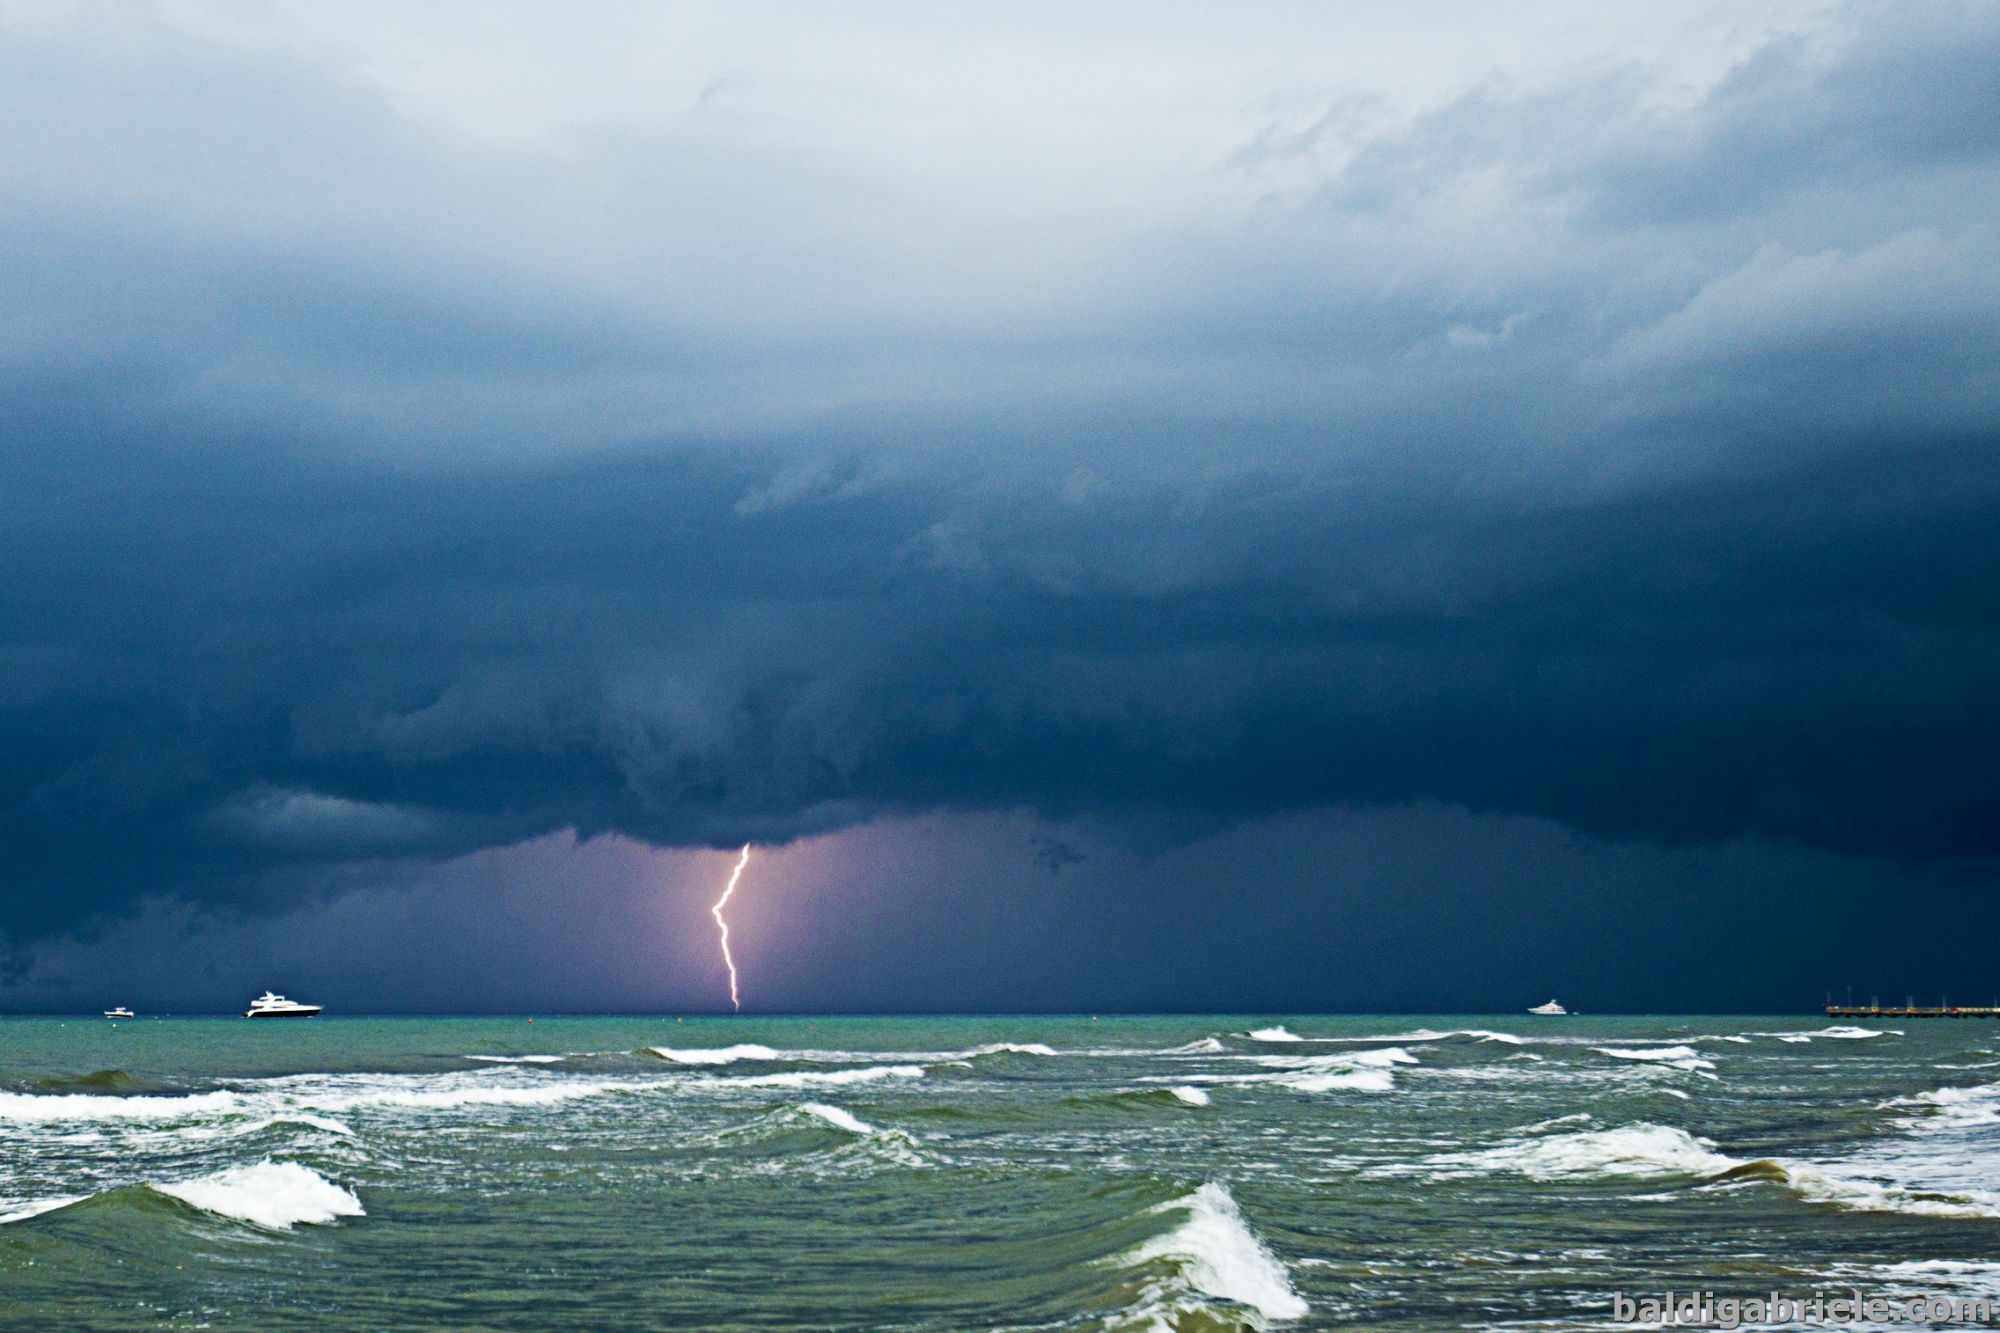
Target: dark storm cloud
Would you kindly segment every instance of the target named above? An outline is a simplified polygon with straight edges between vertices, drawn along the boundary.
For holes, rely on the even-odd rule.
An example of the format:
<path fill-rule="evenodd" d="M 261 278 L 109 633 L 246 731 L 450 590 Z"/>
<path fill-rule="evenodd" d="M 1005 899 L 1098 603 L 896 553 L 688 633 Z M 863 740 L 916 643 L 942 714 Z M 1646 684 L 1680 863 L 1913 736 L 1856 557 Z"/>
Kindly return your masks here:
<path fill-rule="evenodd" d="M 1 96 L 39 112 L 47 137 L 11 136 L 0 354 L 11 418 L 0 472 L 0 932 L 31 939 L 158 895 L 253 908 L 298 867 L 463 853 L 566 828 L 693 846 L 781 840 L 893 813 L 1012 807 L 1198 832 L 1305 807 L 1440 802 L 1642 840 L 1768 838 L 1894 859 L 2000 857 L 1998 680 L 2000 455 L 1996 448 L 2000 166 L 1990 125 L 1991 10 L 1862 8 L 1813 38 L 1774 37 L 1692 103 L 1661 100 L 1639 70 L 1525 94 L 1487 88 L 1392 127 L 1336 115 L 1250 133 L 1204 168 L 1257 198 L 1164 223 L 1113 217 L 1097 263 L 1052 268 L 1065 227 L 1003 223 L 840 158 L 714 140 L 697 119 L 651 135 L 600 133 L 534 164 L 411 127 L 354 80 L 161 37 L 111 80 L 102 55 L 52 37 Z M 690 100 L 707 117 L 743 93 Z"/>

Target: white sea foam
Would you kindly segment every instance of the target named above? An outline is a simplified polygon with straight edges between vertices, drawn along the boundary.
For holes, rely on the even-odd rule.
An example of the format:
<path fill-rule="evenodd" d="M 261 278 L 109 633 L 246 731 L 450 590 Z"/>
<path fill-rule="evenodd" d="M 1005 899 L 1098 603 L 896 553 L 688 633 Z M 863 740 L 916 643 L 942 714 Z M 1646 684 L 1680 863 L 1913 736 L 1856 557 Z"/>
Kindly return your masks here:
<path fill-rule="evenodd" d="M 1783 1034 L 1774 1034 L 1780 1042 L 1791 1044 L 1808 1044 L 1811 1040 L 1810 1035 L 1782 1033 Z"/>
<path fill-rule="evenodd" d="M 1905 1127 L 1918 1130 L 1953 1129 L 1993 1123 L 2000 1118 L 2000 1082 L 1979 1085 L 1941 1088 L 1889 1103 L 1893 1106 L 1915 1106 L 1929 1109 L 1924 1118 L 1905 1122 Z"/>
<path fill-rule="evenodd" d="M 996 1042 L 979 1046 L 956 1054 L 953 1059 L 974 1059 L 985 1056 L 1004 1054 L 1028 1055 L 1048 1057 L 1057 1056 L 1059 1052 L 1045 1044 L 1033 1043 Z"/>
<path fill-rule="evenodd" d="M 1321 1093 L 1340 1090 L 1351 1091 L 1388 1092 L 1394 1088 L 1394 1076 L 1387 1070 L 1362 1069 L 1348 1072 L 1298 1075 L 1278 1078 L 1274 1081 L 1281 1086 L 1308 1093 Z"/>
<path fill-rule="evenodd" d="M 1304 1039 L 1281 1026 L 1251 1030 L 1247 1035 L 1250 1039 L 1265 1042 L 1298 1042 Z"/>
<path fill-rule="evenodd" d="M 1187 1105 L 1201 1107 L 1210 1105 L 1211 1099 L 1207 1092 L 1197 1087 L 1181 1085 L 1168 1089 L 1176 1099 Z"/>
<path fill-rule="evenodd" d="M 1173 1055 L 1211 1054 L 1224 1053 L 1227 1049 L 1221 1041 L 1211 1036 L 1195 1040 L 1180 1046 L 1166 1049 L 1157 1053 Z"/>
<path fill-rule="evenodd" d="M 2000 1190 L 1979 1188 L 1976 1176 L 1969 1184 L 1964 1161 L 1952 1156 L 1933 1160 L 1917 1145 L 1891 1145 L 1845 1161 L 1823 1163 L 1776 1159 L 1745 1160 L 1720 1153 L 1713 1142 L 1669 1126 L 1639 1122 L 1608 1129 L 1519 1138 L 1489 1149 L 1436 1154 L 1412 1166 L 1392 1165 L 1375 1168 L 1371 1175 L 1418 1175 L 1440 1180 L 1511 1171 L 1539 1181 L 1610 1178 L 1715 1177 L 1735 1172 L 1746 1181 L 1761 1178 L 1780 1185 L 1804 1200 L 1848 1209 L 1956 1219 L 2000 1219 Z"/>
<path fill-rule="evenodd" d="M 1927 1291 L 1943 1289 L 1992 1298 L 2000 1297 L 2000 1263 L 1987 1261 L 1945 1260 L 1917 1260 L 1889 1264 L 1876 1267 L 1846 1266 L 1845 1275 L 1904 1288 L 1915 1288 Z"/>
<path fill-rule="evenodd" d="M 339 1121 L 301 1111 L 290 1111 L 285 1113 L 260 1119 L 232 1130 L 234 1134 L 247 1135 L 290 1124 L 302 1125 L 343 1136 L 352 1137 L 354 1133 L 351 1127 Z"/>
<path fill-rule="evenodd" d="M 473 1054 L 463 1057 L 469 1060 L 497 1064 L 528 1065 L 554 1064 L 562 1062 L 566 1057 L 561 1055 L 539 1054 L 516 1056 Z"/>
<path fill-rule="evenodd" d="M 1712 1071 L 1716 1066 L 1694 1049 L 1683 1044 L 1659 1048 L 1624 1048 L 1601 1046 L 1591 1048 L 1597 1053 L 1627 1061 L 1646 1062 L 1689 1072 Z"/>
<path fill-rule="evenodd" d="M 772 1061 L 785 1058 L 772 1048 L 761 1044 L 745 1043 L 722 1048 L 692 1048 L 648 1047 L 651 1053 L 672 1063 L 695 1066 L 721 1066 L 745 1060 Z"/>
<path fill-rule="evenodd" d="M 807 1071 L 736 1077 L 714 1080 L 709 1086 L 748 1087 L 766 1087 L 799 1089 L 812 1087 L 839 1086 L 889 1079 L 914 1079 L 924 1077 L 923 1067 L 915 1065 L 891 1065 L 833 1071 Z"/>
<path fill-rule="evenodd" d="M 240 1166 L 190 1180 L 152 1186 L 157 1190 L 206 1211 L 274 1229 L 287 1229 L 299 1223 L 318 1224 L 365 1213 L 357 1196 L 299 1163 L 266 1161 L 252 1165 Z"/>
<path fill-rule="evenodd" d="M 319 1110 L 349 1112 L 374 1108 L 397 1110 L 448 1110 L 484 1106 L 524 1107 L 545 1106 L 620 1092 L 644 1090 L 665 1085 L 630 1082 L 588 1081 L 564 1081 L 521 1086 L 461 1084 L 433 1087 L 387 1082 L 371 1086 L 304 1091 L 292 1094 L 298 1103 Z"/>
<path fill-rule="evenodd" d="M 1367 1068 L 1375 1069 L 1388 1068 L 1398 1065 L 1417 1065 L 1421 1061 L 1400 1046 L 1372 1050 L 1331 1054 L 1296 1056 L 1292 1055 L 1251 1057 L 1260 1067 L 1323 1070 Z"/>
<path fill-rule="evenodd" d="M 1356 1066 L 1382 1068 L 1398 1065 L 1418 1065 L 1420 1060 L 1402 1047 L 1389 1047 L 1375 1050 L 1354 1053 L 1344 1058 Z"/>
<path fill-rule="evenodd" d="M 1698 1051 L 1683 1045 L 1652 1049 L 1597 1047 L 1591 1048 L 1599 1053 L 1616 1058 L 1639 1061 L 1674 1061 L 1700 1058 Z"/>
<path fill-rule="evenodd" d="M 1853 1173 L 1867 1168 L 1865 1163 L 1844 1164 L 1846 1169 L 1799 1163 L 1782 1163 L 1785 1181 L 1805 1200 L 1832 1204 L 1856 1211 L 1873 1211 L 1956 1219 L 2000 1219 L 2000 1192 L 1972 1189 L 1922 1189 Z"/>
<path fill-rule="evenodd" d="M 1904 1035 L 1898 1030 L 1877 1030 L 1845 1025 L 1835 1025 L 1818 1030 L 1809 1035 L 1827 1038 L 1842 1039 L 1867 1039 L 1887 1035 Z"/>
<path fill-rule="evenodd" d="M 1417 1058 L 1398 1046 L 1376 1050 L 1342 1052 L 1329 1054 L 1244 1057 L 1265 1068 L 1281 1072 L 1262 1073 L 1185 1075 L 1147 1078 L 1145 1082 L 1162 1083 L 1241 1086 L 1270 1085 L 1313 1094 L 1339 1091 L 1390 1092 L 1394 1087 L 1393 1067 L 1419 1064 Z"/>
<path fill-rule="evenodd" d="M 87 1195 L 75 1195 L 39 1199 L 12 1206 L 9 1211 L 0 1212 L 0 1225 L 22 1221 L 82 1201 Z"/>
<path fill-rule="evenodd" d="M 878 1132 L 875 1127 L 864 1122 L 842 1108 L 814 1102 L 808 1102 L 798 1105 L 797 1110 L 846 1132 L 862 1136 L 872 1135 Z"/>
<path fill-rule="evenodd" d="M 1438 1180 L 1509 1171 L 1542 1181 L 1596 1177 L 1652 1177 L 1670 1175 L 1715 1175 L 1742 1164 L 1713 1150 L 1715 1145 L 1677 1128 L 1642 1122 L 1617 1127 L 1521 1139 L 1488 1149 L 1432 1155 L 1414 1168 L 1395 1166 L 1379 1169 L 1378 1174 L 1422 1174 Z"/>
<path fill-rule="evenodd" d="M 1594 1122 L 1594 1116 L 1586 1112 L 1577 1112 L 1534 1123 L 1521 1127 L 1520 1133 L 1535 1133 L 1569 1124 L 1585 1124 Z"/>
<path fill-rule="evenodd" d="M 120 1119 L 162 1120 L 223 1115 L 240 1109 L 241 1099 L 230 1091 L 174 1096 L 111 1096 L 88 1094 L 64 1094 L 60 1095 L 0 1093 L 0 1120 L 25 1122 L 96 1121 Z"/>
<path fill-rule="evenodd" d="M 1163 1260 L 1174 1263 L 1187 1283 L 1201 1293 L 1247 1306 L 1269 1319 L 1298 1319 L 1310 1309 L 1293 1287 L 1284 1265 L 1251 1231 L 1226 1187 L 1208 1182 L 1191 1195 L 1153 1208 L 1154 1213 L 1186 1211 L 1187 1219 L 1171 1232 L 1148 1241 L 1124 1257 L 1127 1263 L 1140 1264 Z"/>

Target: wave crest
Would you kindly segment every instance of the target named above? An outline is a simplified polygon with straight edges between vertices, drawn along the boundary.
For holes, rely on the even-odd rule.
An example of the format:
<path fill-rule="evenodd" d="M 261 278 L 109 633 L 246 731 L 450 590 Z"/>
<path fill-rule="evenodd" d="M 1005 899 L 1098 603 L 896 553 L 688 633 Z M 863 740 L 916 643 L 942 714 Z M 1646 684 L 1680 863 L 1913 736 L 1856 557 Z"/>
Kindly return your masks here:
<path fill-rule="evenodd" d="M 153 1189 L 204 1211 L 275 1230 L 287 1230 L 298 1224 L 323 1224 L 341 1217 L 364 1216 L 364 1208 L 354 1194 L 299 1163 L 265 1161 L 251 1165 L 236 1167 L 186 1181 L 152 1185 Z"/>
<path fill-rule="evenodd" d="M 1200 1293 L 1244 1306 L 1269 1319 L 1297 1319 L 1308 1313 L 1308 1306 L 1293 1287 L 1286 1267 L 1249 1228 L 1229 1191 L 1221 1184 L 1205 1183 L 1191 1195 L 1155 1206 L 1153 1213 L 1186 1211 L 1187 1219 L 1172 1231 L 1148 1241 L 1126 1255 L 1123 1261 L 1132 1265 L 1163 1261 L 1173 1264 L 1187 1284 Z"/>
<path fill-rule="evenodd" d="M 649 1053 L 672 1063 L 693 1066 L 720 1066 L 746 1060 L 773 1061 L 783 1058 L 775 1049 L 760 1044 L 744 1043 L 722 1048 L 676 1048 L 660 1046 L 646 1048 Z"/>

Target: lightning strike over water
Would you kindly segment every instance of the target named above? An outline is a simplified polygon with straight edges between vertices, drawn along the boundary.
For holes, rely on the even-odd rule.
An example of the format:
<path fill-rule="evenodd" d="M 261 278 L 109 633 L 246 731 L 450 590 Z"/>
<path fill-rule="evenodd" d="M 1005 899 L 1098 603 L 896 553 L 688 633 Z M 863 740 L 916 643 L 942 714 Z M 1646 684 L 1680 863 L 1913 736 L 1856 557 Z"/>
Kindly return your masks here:
<path fill-rule="evenodd" d="M 738 977 L 729 945 L 729 930 L 722 913 L 734 892 L 741 875 L 749 859 L 750 845 L 747 841 L 741 850 L 740 857 L 733 870 L 723 894 L 710 910 L 719 927 L 722 955 L 728 972 L 730 996 L 733 1009 L 740 1012 L 740 999 L 738 989 Z"/>

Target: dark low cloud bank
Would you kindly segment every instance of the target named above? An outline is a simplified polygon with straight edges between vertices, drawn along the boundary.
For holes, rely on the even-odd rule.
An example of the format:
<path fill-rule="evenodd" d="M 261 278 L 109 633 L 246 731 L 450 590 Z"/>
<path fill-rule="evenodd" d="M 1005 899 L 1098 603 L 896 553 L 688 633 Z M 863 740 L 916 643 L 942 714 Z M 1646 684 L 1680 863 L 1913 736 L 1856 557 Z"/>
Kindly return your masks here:
<path fill-rule="evenodd" d="M 508 478 L 367 481 L 209 453 L 80 448 L 68 443 L 61 468 L 8 481 L 48 526 L 9 536 L 8 564 L 41 572 L 7 587 L 10 668 L 1 777 L 15 930 L 62 927 L 144 892 L 229 896 L 282 863 L 457 852 L 566 826 L 673 844 L 779 840 L 894 810 L 1019 804 L 1052 815 L 1240 817 L 1311 805 L 1435 800 L 1551 818 L 1597 834 L 1683 841 L 1751 834 L 1894 858 L 1979 859 L 2000 853 L 1991 765 L 2000 512 L 1991 457 L 1972 443 L 1940 442 L 1786 475 L 1551 511 L 1497 512 L 1436 489 L 1214 501 L 1202 514 L 1051 512 L 963 536 L 947 561 L 932 538 L 951 501 L 918 488 L 744 517 L 732 505 L 752 478 L 718 461 L 646 460 Z M 93 484 L 58 494 L 83 468 L 120 481 L 122 501 Z"/>
<path fill-rule="evenodd" d="M 1005 808 L 1108 821 L 1161 844 L 1291 809 L 1426 802 L 1549 820 L 1600 837 L 1686 843 L 1751 836 L 1847 854 L 1988 870 L 2000 855 L 2000 545 L 2000 242 L 1990 80 L 1955 54 L 1994 46 L 1991 9 L 1851 10 L 1841 42 L 1772 44 L 1690 109 L 1648 109 L 1615 78 L 1555 99 L 1482 91 L 1341 156 L 1311 188 L 1201 232 L 1140 229 L 1096 289 L 961 328 L 773 303 L 768 318 L 613 298 L 489 251 L 432 263 L 507 188 L 351 106 L 351 88 L 284 105 L 295 129 L 428 194 L 394 227 L 358 204 L 310 229 L 294 211 L 205 233 L 169 178 L 115 202 L 49 185 L 57 153 L 8 160 L 19 191 L 0 212 L 7 431 L 0 475 L 0 933 L 19 943 L 120 913 L 148 895 L 254 910 L 297 868 L 454 855 L 567 828 L 685 846 L 781 841 L 894 813 Z M 1314 167 L 1325 134 L 1275 127 L 1217 172 Z M 592 200 L 613 219 L 673 201 L 674 172 L 620 172 Z M 775 207 L 799 205 L 800 181 L 748 159 Z M 215 94 L 245 108 L 277 94 L 256 81 Z M 151 75 L 216 58 L 168 46 Z M 860 262 L 897 254 L 892 216 Z M 299 166 L 286 191 L 331 188 Z M 232 153 L 277 152 L 244 130 Z M 1968 77 L 1930 78 L 1927 52 Z M 1898 114 L 1851 115 L 1857 95 Z"/>

